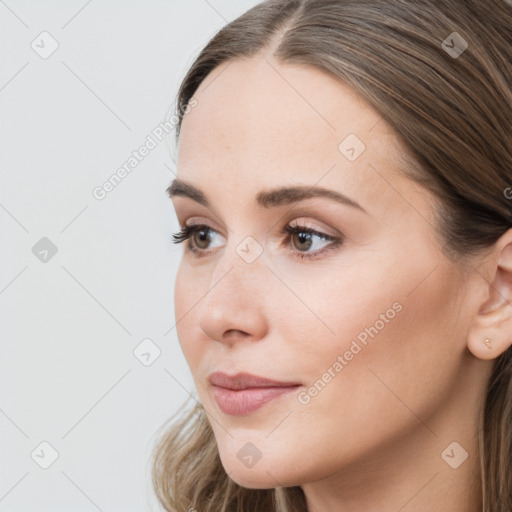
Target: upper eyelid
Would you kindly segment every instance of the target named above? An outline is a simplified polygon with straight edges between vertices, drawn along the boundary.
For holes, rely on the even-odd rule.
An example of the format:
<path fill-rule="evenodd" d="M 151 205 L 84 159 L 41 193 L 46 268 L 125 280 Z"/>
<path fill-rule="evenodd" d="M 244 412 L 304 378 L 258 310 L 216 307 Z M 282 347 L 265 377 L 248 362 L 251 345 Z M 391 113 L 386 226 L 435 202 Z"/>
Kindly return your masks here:
<path fill-rule="evenodd" d="M 284 227 L 289 227 L 295 229 L 301 229 L 315 232 L 316 234 L 321 235 L 328 237 L 335 237 L 335 235 L 331 235 L 322 230 L 322 228 L 314 228 L 306 225 L 299 222 L 292 225 L 289 221 Z M 179 224 L 184 228 L 205 227 L 217 233 L 220 233 L 216 228 L 207 223 L 202 221 L 194 222 Z"/>
<path fill-rule="evenodd" d="M 173 209 L 177 217 L 181 216 L 186 217 L 190 211 L 197 211 L 197 216 L 202 216 L 201 210 L 205 211 L 204 215 L 210 214 L 219 219 L 223 219 L 221 213 L 211 207 L 201 204 L 186 196 L 177 195 L 170 198 L 173 205 Z M 275 206 L 274 210 L 281 208 L 285 209 L 287 213 L 283 215 L 279 215 L 281 219 L 291 213 L 297 217 L 314 217 L 318 214 L 322 214 L 325 210 L 321 203 L 317 203 L 318 197 L 312 197 L 297 202 L 291 205 Z M 277 212 L 272 212 L 270 208 L 265 212 L 259 212 L 255 215 L 265 214 L 267 213 L 277 215 Z M 184 199 L 184 203 L 180 205 L 175 204 L 175 199 Z M 327 215 L 326 217 L 327 222 L 329 222 Z M 331 216 L 335 215 L 334 211 Z M 228 228 L 229 232 L 232 230 Z"/>
<path fill-rule="evenodd" d="M 345 234 L 340 231 L 340 230 L 333 227 L 324 227 L 320 226 L 314 227 L 306 225 L 312 221 L 298 220 L 296 219 L 315 217 L 315 213 L 308 210 L 304 211 L 300 209 L 292 208 L 289 213 L 294 215 L 286 222 L 286 225 L 294 224 L 306 229 L 315 231 L 334 238 L 345 238 Z M 185 218 L 187 219 L 183 222 L 179 222 L 180 226 L 190 225 L 188 226 L 204 225 L 214 230 L 218 233 L 220 231 L 212 225 L 210 220 L 188 222 L 188 219 L 192 217 L 201 217 L 201 215 L 196 215 Z M 272 231 L 280 223 L 272 223 Z M 319 219 L 315 221 L 324 224 L 327 223 Z M 227 229 L 230 233 L 232 230 L 228 225 Z"/>

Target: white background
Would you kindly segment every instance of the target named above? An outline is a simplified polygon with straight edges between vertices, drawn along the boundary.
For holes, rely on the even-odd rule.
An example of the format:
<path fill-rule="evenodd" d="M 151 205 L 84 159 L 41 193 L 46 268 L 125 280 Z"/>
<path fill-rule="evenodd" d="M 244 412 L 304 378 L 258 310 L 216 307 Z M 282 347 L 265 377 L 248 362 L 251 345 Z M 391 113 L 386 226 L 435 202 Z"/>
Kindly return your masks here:
<path fill-rule="evenodd" d="M 0 512 L 123 511 L 159 510 L 150 485 L 150 452 L 158 429 L 193 392 L 192 378 L 176 339 L 173 297 L 174 278 L 182 247 L 171 244 L 171 235 L 179 226 L 165 190 L 176 172 L 170 151 L 174 131 L 158 145 L 101 201 L 91 191 L 101 185 L 145 143 L 147 137 L 172 111 L 179 83 L 196 55 L 217 30 L 258 2 L 254 0 L 129 1 L 125 0 L 44 1 L 0 0 L 0 276 Z M 162 353 L 147 367 L 134 355 L 134 349 L 147 337 Z M 36 257 L 32 248 L 45 236 L 57 247 L 57 254 Z M 59 43 L 56 52 L 44 59 L 30 47 L 33 41 L 42 51 L 50 49 L 51 40 L 39 34 L 46 31 Z M 49 442 L 59 456 L 46 470 L 39 465 L 51 461 L 51 449 L 40 443 Z"/>

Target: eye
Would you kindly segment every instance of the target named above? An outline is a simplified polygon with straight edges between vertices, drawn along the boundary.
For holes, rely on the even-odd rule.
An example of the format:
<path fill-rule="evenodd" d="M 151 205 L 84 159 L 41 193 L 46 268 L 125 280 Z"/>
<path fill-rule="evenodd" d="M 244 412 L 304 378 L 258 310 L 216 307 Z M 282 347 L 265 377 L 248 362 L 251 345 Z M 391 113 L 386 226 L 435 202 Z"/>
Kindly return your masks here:
<path fill-rule="evenodd" d="M 180 243 L 189 239 L 191 240 L 186 245 L 187 250 L 189 250 L 194 253 L 208 252 L 208 244 L 216 237 L 211 235 L 216 233 L 216 230 L 205 224 L 194 224 L 182 226 L 180 231 L 177 233 L 172 235 L 173 239 L 173 243 Z"/>
<path fill-rule="evenodd" d="M 282 230 L 281 233 L 285 239 L 282 245 L 290 246 L 290 243 L 300 250 L 290 249 L 292 256 L 301 259 L 307 258 L 312 259 L 329 250 L 336 248 L 342 243 L 342 239 L 304 226 L 287 224 Z M 212 239 L 216 238 L 216 230 L 205 224 L 193 224 L 182 226 L 179 232 L 172 235 L 173 239 L 173 243 L 180 243 L 187 240 L 186 249 L 192 253 L 197 257 L 205 256 L 211 252 L 208 246 Z M 328 242 L 327 247 L 318 248 L 319 243 L 318 240 Z M 312 247 L 316 250 L 311 251 Z"/>
<path fill-rule="evenodd" d="M 312 259 L 327 251 L 338 247 L 342 242 L 341 238 L 332 236 L 308 227 L 299 225 L 286 225 L 282 232 L 288 235 L 284 238 L 288 244 L 291 243 L 300 250 L 292 250 L 292 255 L 301 259 L 307 258 Z M 322 242 L 331 242 L 322 246 Z M 316 250 L 309 252 L 313 247 Z"/>

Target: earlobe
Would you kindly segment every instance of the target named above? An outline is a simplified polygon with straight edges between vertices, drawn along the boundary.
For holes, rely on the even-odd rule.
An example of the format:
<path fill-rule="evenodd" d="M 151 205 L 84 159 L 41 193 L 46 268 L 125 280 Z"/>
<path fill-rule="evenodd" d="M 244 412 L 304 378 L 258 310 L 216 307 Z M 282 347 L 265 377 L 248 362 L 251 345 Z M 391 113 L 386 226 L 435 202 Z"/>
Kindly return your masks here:
<path fill-rule="evenodd" d="M 474 356 L 484 360 L 488 360 L 495 359 L 508 349 L 512 344 L 512 306 L 506 302 L 491 312 L 479 312 L 468 334 L 468 348 Z"/>
<path fill-rule="evenodd" d="M 504 336 L 500 330 L 500 335 L 488 336 L 482 336 L 478 337 L 470 334 L 468 341 L 468 348 L 473 355 L 478 358 L 484 360 L 491 360 L 497 358 L 511 346 L 512 335 Z"/>
<path fill-rule="evenodd" d="M 494 359 L 507 350 L 512 344 L 512 230 L 508 230 L 496 244 L 496 250 L 484 265 L 492 265 L 491 271 L 485 274 L 493 276 L 489 283 L 480 275 L 487 299 L 480 306 L 468 335 L 468 348 L 475 357 L 486 360 Z"/>

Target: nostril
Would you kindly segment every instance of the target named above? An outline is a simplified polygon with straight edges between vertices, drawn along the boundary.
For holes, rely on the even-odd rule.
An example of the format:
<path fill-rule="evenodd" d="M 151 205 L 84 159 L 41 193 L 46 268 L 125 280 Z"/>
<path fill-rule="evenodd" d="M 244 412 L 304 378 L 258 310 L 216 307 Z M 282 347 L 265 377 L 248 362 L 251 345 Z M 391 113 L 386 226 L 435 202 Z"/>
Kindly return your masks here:
<path fill-rule="evenodd" d="M 230 329 L 225 332 L 225 337 L 230 337 L 234 335 L 235 336 L 240 336 L 244 337 L 249 336 L 249 333 L 246 332 L 241 330 L 235 329 Z"/>

